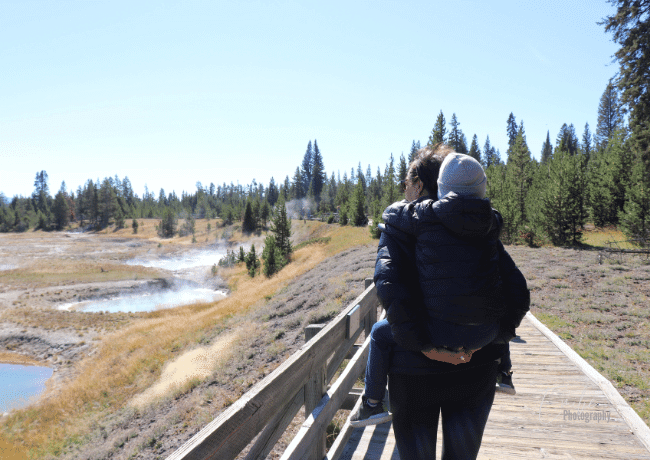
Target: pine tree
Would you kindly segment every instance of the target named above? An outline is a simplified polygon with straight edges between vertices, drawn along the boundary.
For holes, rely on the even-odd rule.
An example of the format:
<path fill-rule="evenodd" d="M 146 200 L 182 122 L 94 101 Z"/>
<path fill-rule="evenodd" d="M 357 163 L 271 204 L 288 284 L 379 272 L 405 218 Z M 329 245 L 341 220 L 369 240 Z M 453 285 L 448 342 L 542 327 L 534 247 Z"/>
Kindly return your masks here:
<path fill-rule="evenodd" d="M 117 209 L 117 200 L 115 191 L 111 182 L 107 177 L 102 182 L 99 192 L 99 201 L 98 205 L 99 211 L 99 222 L 98 224 L 99 228 L 104 228 L 109 225 L 110 218 L 113 218 Z"/>
<path fill-rule="evenodd" d="M 621 46 L 614 54 L 620 65 L 619 69 L 617 86 L 621 91 L 621 102 L 629 108 L 629 123 L 632 133 L 632 145 L 636 152 L 643 157 L 643 163 L 650 168 L 650 102 L 650 79 L 648 73 L 650 66 L 650 0 L 610 0 L 610 4 L 618 6 L 616 13 L 605 18 L 600 24 L 605 26 L 605 31 L 613 33 L 613 41 Z M 644 175 L 650 178 L 650 169 L 646 169 Z"/>
<path fill-rule="evenodd" d="M 300 171 L 302 180 L 301 187 L 302 192 L 303 190 L 303 195 L 296 198 L 302 198 L 309 188 L 312 179 L 313 157 L 313 150 L 311 140 L 309 140 L 307 148 L 305 154 L 304 154 Z"/>
<path fill-rule="evenodd" d="M 504 231 L 509 241 L 513 242 L 517 239 L 520 232 L 524 231 L 527 223 L 525 203 L 528 189 L 532 181 L 531 172 L 531 155 L 527 145 L 522 121 L 518 130 L 514 143 L 509 149 L 508 159 L 505 178 L 502 192 L 504 196 L 500 199 L 503 207 L 499 208 L 504 218 Z"/>
<path fill-rule="evenodd" d="M 53 207 L 54 223 L 56 230 L 61 230 L 69 225 L 70 219 L 70 209 L 68 201 L 68 196 L 65 187 L 65 182 L 63 182 L 60 189 L 55 196 Z"/>
<path fill-rule="evenodd" d="M 304 183 L 303 174 L 300 168 L 297 166 L 291 185 L 289 196 L 292 199 L 300 199 L 305 196 L 307 191 L 304 187 Z"/>
<path fill-rule="evenodd" d="M 386 207 L 399 199 L 399 189 L 395 178 L 395 174 L 394 159 L 392 153 L 391 153 L 389 162 L 386 166 L 384 174 L 382 178 L 383 186 L 383 195 L 382 206 L 385 210 Z"/>
<path fill-rule="evenodd" d="M 279 197 L 279 190 L 277 186 L 273 177 L 271 177 L 267 193 L 267 200 L 270 206 L 273 207 L 277 201 Z"/>
<path fill-rule="evenodd" d="M 357 180 L 357 185 L 360 181 L 362 184 L 362 188 L 365 196 L 365 194 L 367 186 L 363 172 L 362 173 L 361 163 L 359 162 L 356 174 Z"/>
<path fill-rule="evenodd" d="M 418 150 L 420 150 L 420 141 L 417 141 L 413 140 L 408 159 L 408 164 L 410 164 L 415 158 L 417 154 Z"/>
<path fill-rule="evenodd" d="M 507 120 L 507 131 L 509 142 L 508 140 L 509 149 L 514 145 L 517 135 L 518 130 L 516 122 L 515 117 L 512 112 L 511 112 Z"/>
<path fill-rule="evenodd" d="M 579 145 L 578 141 L 573 124 L 567 126 L 565 122 L 561 128 L 556 140 L 556 150 L 563 150 L 567 152 L 572 155 L 578 154 Z"/>
<path fill-rule="evenodd" d="M 137 220 L 134 218 L 133 217 L 132 224 L 133 233 L 136 234 L 138 233 L 139 224 Z"/>
<path fill-rule="evenodd" d="M 42 170 L 42 171 L 36 173 L 34 184 L 35 189 L 32 196 L 32 199 L 35 205 L 36 209 L 40 211 L 45 214 L 49 212 L 49 201 L 50 199 L 48 181 L 48 175 L 46 171 Z"/>
<path fill-rule="evenodd" d="M 633 159 L 625 129 L 620 129 L 611 136 L 605 148 L 595 152 L 588 170 L 588 185 L 589 203 L 594 224 L 598 227 L 619 223 L 619 212 L 624 210 L 626 189 L 629 183 L 629 175 L 632 168 Z"/>
<path fill-rule="evenodd" d="M 266 277 L 270 277 L 281 269 L 284 265 L 282 255 L 277 246 L 273 235 L 268 235 L 265 240 L 265 244 L 261 258 L 264 260 L 264 265 L 263 272 Z"/>
<path fill-rule="evenodd" d="M 622 230 L 627 237 L 641 246 L 646 248 L 650 247 L 650 185 L 647 172 L 649 166 L 638 160 L 633 163 L 630 180 L 626 192 L 626 199 L 623 211 L 619 211 L 619 219 Z"/>
<path fill-rule="evenodd" d="M 615 131 L 623 126 L 623 119 L 621 111 L 621 106 L 618 91 L 611 79 L 602 95 L 599 103 L 596 133 L 595 139 L 597 146 L 604 148 L 609 140 L 613 135 Z"/>
<path fill-rule="evenodd" d="M 398 182 L 406 179 L 407 171 L 408 169 L 405 158 L 403 154 L 401 154 L 399 162 L 397 174 L 397 178 Z"/>
<path fill-rule="evenodd" d="M 478 139 L 476 134 L 474 134 L 469 152 L 468 154 L 475 159 L 485 167 L 485 162 L 481 155 L 481 152 L 478 143 Z"/>
<path fill-rule="evenodd" d="M 448 138 L 447 142 L 456 152 L 461 153 L 461 138 L 462 132 L 459 128 L 460 123 L 458 121 L 455 113 L 453 113 L 450 123 L 451 127 Z"/>
<path fill-rule="evenodd" d="M 321 195 L 327 178 L 324 166 L 323 159 L 317 144 L 317 140 L 314 140 L 314 144 L 312 160 L 312 164 L 310 188 L 317 203 L 319 203 L 321 199 Z"/>
<path fill-rule="evenodd" d="M 436 122 L 429 137 L 428 145 L 434 145 L 440 142 L 446 142 L 447 139 L 446 134 L 446 123 L 444 115 L 442 109 L 437 117 Z"/>
<path fill-rule="evenodd" d="M 496 153 L 494 147 L 490 145 L 489 135 L 487 135 L 483 150 L 483 154 L 485 159 L 485 166 L 486 168 L 492 165 L 496 165 L 500 164 L 500 159 Z"/>
<path fill-rule="evenodd" d="M 250 200 L 247 200 L 244 213 L 242 225 L 242 231 L 250 233 L 254 231 L 256 227 L 253 212 L 252 206 Z"/>
<path fill-rule="evenodd" d="M 585 219 L 581 206 L 581 198 L 583 191 L 580 183 L 581 171 L 581 157 L 572 154 L 564 149 L 556 149 L 555 153 L 549 161 L 538 169 L 532 188 L 536 192 L 529 194 L 528 202 L 529 217 L 534 227 L 542 230 L 555 245 L 577 244 L 580 240 Z"/>
<path fill-rule="evenodd" d="M 617 5 L 617 13 L 601 21 L 607 32 L 612 32 L 614 41 L 621 46 L 614 55 L 620 64 L 617 85 L 621 92 L 621 101 L 629 111 L 629 125 L 631 132 L 629 147 L 632 152 L 633 160 L 631 179 L 627 187 L 628 194 L 624 208 L 631 213 L 621 223 L 626 234 L 631 237 L 647 241 L 647 207 L 650 200 L 650 81 L 648 73 L 650 66 L 650 0 L 609 0 L 613 5 Z"/>
<path fill-rule="evenodd" d="M 291 236 L 291 221 L 288 219 L 284 199 L 281 197 L 276 206 L 275 216 L 272 222 L 270 230 L 275 235 L 275 242 L 281 253 L 284 258 L 289 262 L 292 249 L 290 238 Z"/>
<path fill-rule="evenodd" d="M 457 153 L 468 154 L 467 138 L 461 129 L 460 134 L 460 141 L 459 150 L 457 150 Z"/>
<path fill-rule="evenodd" d="M 362 184 L 361 185 L 360 180 L 355 187 L 354 193 L 352 198 L 349 203 L 348 212 L 348 217 L 351 224 L 355 226 L 362 226 L 366 224 L 367 220 L 365 212 L 365 195 Z"/>
<path fill-rule="evenodd" d="M 164 211 L 163 217 L 158 226 L 158 235 L 164 238 L 169 238 L 173 237 L 176 233 L 177 222 L 177 218 L 174 212 L 171 208 L 166 208 Z"/>
<path fill-rule="evenodd" d="M 254 243 L 252 244 L 249 252 L 246 257 L 246 265 L 248 273 L 251 277 L 255 277 L 258 272 L 259 272 L 260 264 L 259 258 L 257 256 Z"/>
<path fill-rule="evenodd" d="M 550 141 L 550 135 L 548 129 L 547 132 L 547 137 L 543 144 L 540 157 L 540 162 L 543 164 L 547 164 L 550 160 L 552 157 L 553 153 L 553 149 L 552 145 Z"/>

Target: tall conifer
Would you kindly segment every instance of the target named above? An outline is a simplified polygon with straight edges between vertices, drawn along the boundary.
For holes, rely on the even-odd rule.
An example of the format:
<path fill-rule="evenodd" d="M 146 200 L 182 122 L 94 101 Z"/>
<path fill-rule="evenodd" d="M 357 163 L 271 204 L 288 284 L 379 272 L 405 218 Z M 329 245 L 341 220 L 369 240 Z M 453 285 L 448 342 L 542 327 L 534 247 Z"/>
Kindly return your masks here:
<path fill-rule="evenodd" d="M 550 160 L 552 157 L 553 153 L 553 149 L 552 145 L 550 141 L 550 135 L 548 129 L 547 132 L 547 137 L 543 144 L 540 157 L 540 162 L 543 164 L 547 164 Z"/>
<path fill-rule="evenodd" d="M 478 139 L 476 134 L 474 134 L 470 148 L 468 154 L 475 159 L 485 167 L 485 162 L 481 155 L 481 152 L 478 143 Z"/>
<path fill-rule="evenodd" d="M 429 137 L 428 145 L 434 145 L 440 142 L 446 142 L 447 138 L 446 133 L 446 123 L 444 115 L 441 110 L 436 120 L 435 124 Z"/>

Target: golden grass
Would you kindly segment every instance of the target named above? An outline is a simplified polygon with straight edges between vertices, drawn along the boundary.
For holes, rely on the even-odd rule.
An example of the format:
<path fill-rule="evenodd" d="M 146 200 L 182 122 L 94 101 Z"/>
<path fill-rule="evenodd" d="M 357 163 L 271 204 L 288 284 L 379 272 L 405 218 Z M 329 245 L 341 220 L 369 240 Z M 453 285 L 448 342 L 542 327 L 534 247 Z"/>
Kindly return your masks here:
<path fill-rule="evenodd" d="M 582 239 L 582 243 L 586 245 L 597 247 L 621 249 L 633 249 L 637 247 L 634 244 L 627 242 L 627 238 L 623 233 L 623 232 L 616 228 L 604 228 L 600 229 L 586 230 L 583 234 Z"/>
<path fill-rule="evenodd" d="M 9 285 L 29 283 L 32 288 L 75 284 L 82 283 L 114 281 L 145 279 L 153 279 L 159 277 L 160 273 L 157 269 L 139 266 L 107 263 L 95 263 L 80 261 L 66 261 L 58 262 L 50 260 L 44 260 L 37 265 L 28 268 L 5 271 L 0 274 L 0 284 Z"/>
<path fill-rule="evenodd" d="M 25 365 L 44 365 L 36 360 L 30 357 L 25 356 L 20 354 L 6 351 L 0 351 L 0 363 L 10 364 Z"/>
<path fill-rule="evenodd" d="M 0 438 L 28 451 L 31 458 L 39 458 L 46 454 L 59 455 L 69 442 L 80 442 L 92 422 L 126 406 L 131 399 L 142 393 L 160 378 L 165 364 L 176 358 L 175 351 L 194 349 L 206 330 L 211 330 L 232 315 L 243 315 L 257 302 L 274 294 L 292 280 L 314 267 L 326 258 L 352 247 L 372 242 L 367 228 L 329 226 L 320 222 L 296 223 L 293 228 L 304 233 L 306 237 L 331 237 L 327 244 L 315 244 L 296 251 L 292 257 L 292 262 L 271 278 L 260 276 L 250 279 L 241 265 L 222 272 L 237 289 L 227 298 L 213 303 L 199 304 L 152 312 L 120 330 L 105 336 L 98 345 L 94 354 L 78 364 L 78 377 L 54 396 L 43 398 L 41 402 L 27 409 L 14 412 L 0 422 Z"/>

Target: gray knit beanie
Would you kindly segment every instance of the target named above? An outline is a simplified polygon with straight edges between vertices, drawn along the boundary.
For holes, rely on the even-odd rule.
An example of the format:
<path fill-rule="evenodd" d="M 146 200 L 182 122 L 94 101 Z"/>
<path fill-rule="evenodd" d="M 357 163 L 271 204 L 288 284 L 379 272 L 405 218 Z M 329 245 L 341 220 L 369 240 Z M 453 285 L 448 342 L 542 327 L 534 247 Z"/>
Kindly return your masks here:
<path fill-rule="evenodd" d="M 482 167 L 479 162 L 472 157 L 462 154 L 454 153 L 446 156 L 440 168 L 438 182 L 438 199 L 442 198 L 451 192 L 461 195 L 481 198 L 485 198 L 486 188 L 486 176 Z"/>

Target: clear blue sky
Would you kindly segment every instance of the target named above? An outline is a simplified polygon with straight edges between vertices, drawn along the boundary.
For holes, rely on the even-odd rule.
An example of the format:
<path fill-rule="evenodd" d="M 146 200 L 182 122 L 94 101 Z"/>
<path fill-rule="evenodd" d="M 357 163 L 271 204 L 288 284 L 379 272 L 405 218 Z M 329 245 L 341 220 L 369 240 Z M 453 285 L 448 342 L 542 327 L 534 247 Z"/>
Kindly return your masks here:
<path fill-rule="evenodd" d="M 553 143 L 562 124 L 573 123 L 580 138 L 586 122 L 595 131 L 599 98 L 618 67 L 611 59 L 617 47 L 597 22 L 615 10 L 606 0 L 490 1 L 479 0 L 321 1 L 64 1 L 0 0 L 0 191 L 8 197 L 31 194 L 36 171 L 46 170 L 52 195 L 65 179 L 69 191 L 91 179 L 127 175 L 141 197 L 146 183 L 152 192 L 195 191 L 195 183 L 250 183 L 253 178 L 267 185 L 272 175 L 279 183 L 300 164 L 309 140 L 317 139 L 328 174 L 370 164 L 374 174 L 385 166 L 390 155 L 408 154 L 413 139 L 425 144 L 441 109 L 448 123 L 455 112 L 469 143 L 476 133 L 482 149 L 487 135 L 504 157 L 507 146 L 506 121 L 510 112 L 524 122 L 529 148 L 537 159 L 548 129 Z"/>

